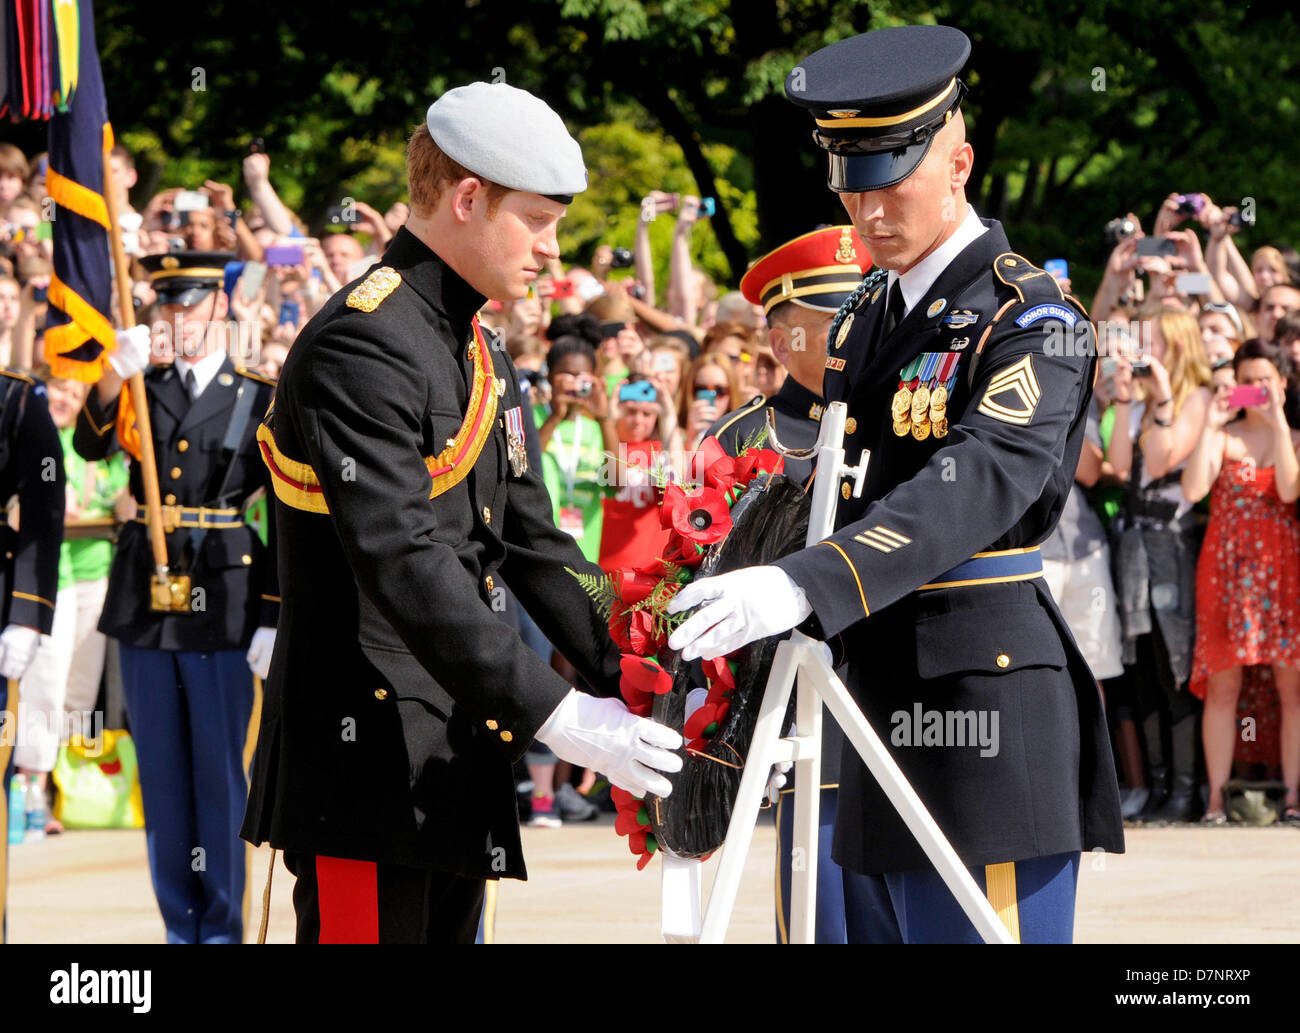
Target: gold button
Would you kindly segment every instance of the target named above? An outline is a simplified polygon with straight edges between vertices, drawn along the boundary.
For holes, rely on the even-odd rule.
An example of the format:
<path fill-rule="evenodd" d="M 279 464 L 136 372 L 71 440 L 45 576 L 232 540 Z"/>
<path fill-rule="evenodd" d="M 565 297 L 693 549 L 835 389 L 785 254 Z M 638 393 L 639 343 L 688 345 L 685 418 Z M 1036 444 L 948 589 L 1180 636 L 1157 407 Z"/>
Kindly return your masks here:
<path fill-rule="evenodd" d="M 382 688 L 374 690 L 374 695 L 376 699 L 382 701 L 386 699 L 388 695 L 387 689 Z"/>
<path fill-rule="evenodd" d="M 252 560 L 251 555 L 247 554 L 243 554 L 241 557 L 241 562 L 245 565 L 251 565 Z"/>
<path fill-rule="evenodd" d="M 1010 662 L 1010 658 L 1007 654 L 1003 653 L 997 656 L 996 663 L 999 668 L 1005 668 L 1009 666 Z"/>
<path fill-rule="evenodd" d="M 168 493 L 164 499 L 164 503 L 170 506 L 176 504 L 176 497 L 173 493 Z"/>
<path fill-rule="evenodd" d="M 490 719 L 485 722 L 487 728 L 494 731 L 498 729 L 498 722 L 494 720 Z"/>
<path fill-rule="evenodd" d="M 493 576 L 489 575 L 485 577 L 485 584 L 489 592 L 493 591 L 495 586 Z"/>
<path fill-rule="evenodd" d="M 189 444 L 187 440 L 182 439 L 177 442 L 177 450 L 183 453 L 188 450 Z"/>
<path fill-rule="evenodd" d="M 856 419 L 852 417 L 847 417 L 845 424 L 845 430 L 846 434 L 855 434 L 857 427 L 857 423 Z"/>
<path fill-rule="evenodd" d="M 500 732 L 500 737 L 503 741 L 508 743 L 512 741 L 513 737 L 512 733 L 509 730 Z"/>
<path fill-rule="evenodd" d="M 176 466 L 171 469 L 170 474 L 171 479 L 179 479 L 182 473 L 181 467 Z"/>
<path fill-rule="evenodd" d="M 483 518 L 486 523 L 490 524 L 491 520 L 491 512 L 490 507 L 484 505 L 482 512 Z"/>
<path fill-rule="evenodd" d="M 842 484 L 841 491 L 842 497 L 847 501 L 851 496 L 852 490 L 847 481 Z"/>

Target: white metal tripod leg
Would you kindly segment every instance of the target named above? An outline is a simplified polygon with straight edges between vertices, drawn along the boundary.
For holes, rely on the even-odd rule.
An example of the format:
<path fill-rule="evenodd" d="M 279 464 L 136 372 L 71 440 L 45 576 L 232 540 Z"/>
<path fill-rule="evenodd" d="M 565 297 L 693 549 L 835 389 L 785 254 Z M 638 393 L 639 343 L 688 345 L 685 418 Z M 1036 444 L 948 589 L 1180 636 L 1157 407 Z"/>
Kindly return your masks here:
<path fill-rule="evenodd" d="M 707 907 L 700 941 L 704 943 L 723 943 L 734 905 L 771 765 L 777 761 L 792 758 L 789 748 L 781 746 L 781 725 L 794 681 L 796 665 L 793 649 L 787 641 L 778 646 L 762 701 L 723 848 L 722 855 Z"/>
<path fill-rule="evenodd" d="M 795 797 L 791 866 L 790 943 L 810 944 L 815 941 L 816 890 L 818 876 L 820 787 L 822 727 L 822 704 L 813 684 L 804 672 L 806 664 L 814 660 L 816 647 L 811 641 L 796 633 L 800 665 L 797 672 L 796 703 L 796 734 L 800 742 L 809 748 L 800 750 L 800 758 L 794 763 Z"/>
<path fill-rule="evenodd" d="M 697 860 L 687 860 L 664 853 L 662 857 L 661 912 L 661 931 L 666 943 L 694 943 L 699 941 L 702 921 L 702 863 Z"/>
<path fill-rule="evenodd" d="M 802 675 L 815 684 L 816 690 L 925 853 L 985 942 L 1013 943 L 1012 937 L 897 765 L 863 715 L 838 677 L 819 659 L 805 668 Z"/>

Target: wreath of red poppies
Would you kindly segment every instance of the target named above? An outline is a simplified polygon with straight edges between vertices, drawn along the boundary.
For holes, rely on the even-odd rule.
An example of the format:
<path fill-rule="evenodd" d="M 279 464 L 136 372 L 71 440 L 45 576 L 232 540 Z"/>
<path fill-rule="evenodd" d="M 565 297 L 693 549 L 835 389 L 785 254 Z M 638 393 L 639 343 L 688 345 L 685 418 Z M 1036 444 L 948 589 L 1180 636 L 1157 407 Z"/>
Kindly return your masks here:
<path fill-rule="evenodd" d="M 701 443 L 695 468 L 704 470 L 700 483 L 684 486 L 670 483 L 660 489 L 658 502 L 661 525 L 670 532 L 664 555 L 641 567 L 616 570 L 603 579 L 576 575 L 607 616 L 610 634 L 620 650 L 620 692 L 631 714 L 650 717 L 656 696 L 671 691 L 674 680 L 657 659 L 673 629 L 688 615 L 666 613 L 667 604 L 682 587 L 691 581 L 708 548 L 723 541 L 732 528 L 730 510 L 760 473 L 781 474 L 784 460 L 774 451 L 753 446 L 744 448 L 736 458 L 726 454 L 715 437 Z M 701 753 L 729 713 L 737 665 L 727 656 L 704 662 L 708 695 L 687 720 L 682 731 L 688 753 Z M 639 870 L 644 869 L 658 849 L 643 800 L 615 787 L 610 791 L 617 810 L 615 829 L 620 836 L 627 836 Z"/>

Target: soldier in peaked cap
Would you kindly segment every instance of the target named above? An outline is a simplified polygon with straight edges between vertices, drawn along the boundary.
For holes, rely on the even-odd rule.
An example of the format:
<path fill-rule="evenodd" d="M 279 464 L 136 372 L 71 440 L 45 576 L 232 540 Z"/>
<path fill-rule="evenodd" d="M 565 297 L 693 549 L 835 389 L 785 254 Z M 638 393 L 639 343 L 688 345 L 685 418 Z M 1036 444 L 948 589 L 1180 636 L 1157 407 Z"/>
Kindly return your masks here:
<path fill-rule="evenodd" d="M 102 460 L 114 449 L 123 381 L 143 369 L 162 501 L 161 515 L 175 591 L 160 599 L 150 584 L 155 568 L 149 537 L 142 464 L 131 464 L 130 487 L 141 514 L 121 529 L 98 630 L 119 641 L 125 701 L 139 761 L 151 876 L 169 943 L 241 943 L 245 919 L 246 849 L 238 834 L 247 789 L 246 768 L 260 676 L 270 655 L 278 611 L 273 523 L 269 551 L 242 515 L 255 494 L 266 491 L 270 480 L 258 456 L 255 429 L 273 394 L 273 383 L 233 363 L 223 338 L 227 300 L 222 288 L 224 267 L 234 253 L 185 250 L 143 258 L 173 345 L 174 362 L 150 365 L 150 327 L 122 331 L 109 368 L 90 393 L 74 430 L 73 447 L 85 460 Z"/>
<path fill-rule="evenodd" d="M 830 329 L 823 395 L 848 405 L 847 461 L 866 447 L 872 454 L 861 500 L 843 482 L 835 532 L 825 541 L 775 563 L 696 582 L 678 595 L 671 608 L 700 608 L 669 640 L 687 656 L 725 654 L 748 641 L 798 626 L 844 652 L 850 690 L 936 821 L 1017 940 L 1069 941 L 1080 850 L 1123 850 L 1114 766 L 1098 690 L 1044 583 L 1038 547 L 1060 516 L 1080 449 L 1092 380 L 1092 336 L 1084 308 L 1043 271 L 1012 251 L 998 222 L 979 219 L 964 197 L 972 160 L 959 104 L 969 41 L 953 27 L 913 26 L 881 30 L 836 43 L 808 57 L 787 78 L 787 96 L 813 114 L 815 143 L 828 154 L 829 178 L 878 267 L 841 306 Z M 843 757 L 833 855 L 841 865 L 875 879 L 880 921 L 870 936 L 915 942 L 979 940 L 977 934 L 853 750 Z"/>
<path fill-rule="evenodd" d="M 768 429 L 769 411 L 778 443 L 785 449 L 804 450 L 815 446 L 823 410 L 821 390 L 830 322 L 871 265 L 871 257 L 852 226 L 828 226 L 796 237 L 756 260 L 741 279 L 740 290 L 749 302 L 763 306 L 771 349 L 788 373 L 780 388 L 770 399 L 759 395 L 734 412 L 722 417 L 708 430 L 731 456 Z M 823 715 L 815 937 L 816 943 L 845 943 L 868 927 L 873 899 L 867 879 L 836 864 L 830 855 L 839 788 L 839 760 L 844 736 L 830 714 Z M 792 870 L 793 782 L 775 787 L 778 864 L 776 915 L 778 940 L 787 943 Z M 814 460 L 785 456 L 785 473 L 802 484 L 812 480 Z"/>
<path fill-rule="evenodd" d="M 527 461 L 519 383 L 506 351 L 489 345 L 474 316 L 487 299 L 522 298 L 547 259 L 558 255 L 556 224 L 587 180 L 580 150 L 556 114 L 537 97 L 504 84 L 476 83 L 447 92 L 434 103 L 407 148 L 412 215 L 374 269 L 336 294 L 302 331 L 282 370 L 275 405 L 259 432 L 280 519 L 283 614 L 267 692 L 243 835 L 280 848 L 297 879 L 295 902 L 299 942 L 473 942 L 487 879 L 525 878 L 511 766 L 535 737 L 572 762 L 603 771 L 613 783 L 635 792 L 670 790 L 661 772 L 680 769 L 678 733 L 629 713 L 618 696 L 619 656 L 601 617 L 571 572 L 601 573 L 556 526 L 540 471 Z M 549 638 L 575 666 L 593 692 L 576 691 L 496 618 L 503 594 L 502 578 Z"/>

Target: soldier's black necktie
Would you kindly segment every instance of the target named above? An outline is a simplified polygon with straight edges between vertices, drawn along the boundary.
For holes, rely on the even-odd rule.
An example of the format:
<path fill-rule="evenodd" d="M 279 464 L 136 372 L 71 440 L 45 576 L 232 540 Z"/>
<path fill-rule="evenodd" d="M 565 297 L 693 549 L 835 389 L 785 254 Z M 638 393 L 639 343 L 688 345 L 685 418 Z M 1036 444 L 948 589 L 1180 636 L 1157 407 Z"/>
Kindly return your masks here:
<path fill-rule="evenodd" d="M 196 398 L 198 394 L 196 377 L 193 369 L 187 369 L 184 375 L 184 383 L 188 397 L 192 401 Z"/>
<path fill-rule="evenodd" d="M 889 294 L 882 326 L 881 341 L 891 334 L 903 317 L 904 313 L 904 305 L 901 287 L 897 281 L 889 288 Z"/>

